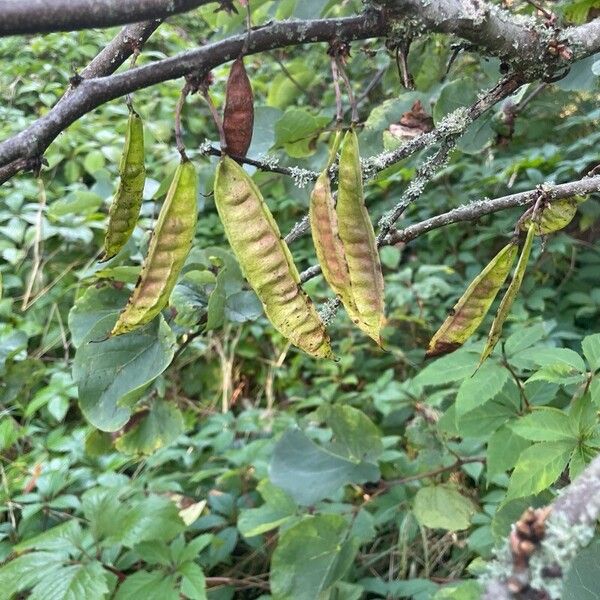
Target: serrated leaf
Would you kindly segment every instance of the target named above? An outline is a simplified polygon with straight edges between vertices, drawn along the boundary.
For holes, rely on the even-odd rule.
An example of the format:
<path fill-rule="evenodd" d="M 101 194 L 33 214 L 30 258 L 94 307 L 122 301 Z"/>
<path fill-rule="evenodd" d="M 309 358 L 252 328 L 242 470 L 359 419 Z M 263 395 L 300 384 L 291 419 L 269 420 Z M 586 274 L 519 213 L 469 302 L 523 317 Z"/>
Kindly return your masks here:
<path fill-rule="evenodd" d="M 449 355 L 439 358 L 435 360 L 417 374 L 413 381 L 419 385 L 425 386 L 446 385 L 453 382 L 461 380 L 472 375 L 477 365 L 477 357 L 473 353 L 463 349 Z"/>
<path fill-rule="evenodd" d="M 477 508 L 471 500 L 464 496 L 454 487 L 447 485 L 438 485 L 434 486 L 425 486 L 418 491 L 414 499 L 413 510 L 415 516 L 421 525 L 436 529 L 446 529 L 450 531 L 457 531 L 466 529 L 470 526 L 472 516 L 477 512 Z"/>
<path fill-rule="evenodd" d="M 592 371 L 597 371 L 600 367 L 600 333 L 587 336 L 582 340 L 582 347 L 584 355 L 588 362 Z"/>
<path fill-rule="evenodd" d="M 141 570 L 129 575 L 120 585 L 114 597 L 114 600 L 139 600 L 143 598 L 145 600 L 179 600 L 180 596 L 176 584 L 176 575 L 168 575 L 159 570 L 150 572 Z"/>
<path fill-rule="evenodd" d="M 600 541 L 597 537 L 589 545 L 578 552 L 566 573 L 562 590 L 562 600 L 600 600 L 600 588 L 598 585 L 598 575 L 600 568 Z"/>
<path fill-rule="evenodd" d="M 560 441 L 561 442 L 543 442 L 537 443 L 522 452 L 511 477 L 506 497 L 506 501 L 536 494 L 547 489 L 556 481 L 567 465 L 572 451 L 576 443 Z"/>
<path fill-rule="evenodd" d="M 489 439 L 487 447 L 487 457 L 486 464 L 488 481 L 514 467 L 520 455 L 531 443 L 515 433 L 510 426 L 510 423 L 499 428 Z"/>
<path fill-rule="evenodd" d="M 466 414 L 470 411 L 484 404 L 495 397 L 503 388 L 510 376 L 508 370 L 494 363 L 486 363 L 471 377 L 465 379 L 459 387 L 456 399 L 456 413 L 457 423 Z"/>
<path fill-rule="evenodd" d="M 543 442 L 563 441 L 565 440 L 576 439 L 570 426 L 569 416 L 559 409 L 547 407 L 534 408 L 531 413 L 520 418 L 511 425 L 512 430 L 518 435 L 530 441 Z"/>
<path fill-rule="evenodd" d="M 263 505 L 257 508 L 246 509 L 241 511 L 238 520 L 237 525 L 240 532 L 246 537 L 252 537 L 273 529 L 290 520 L 296 514 L 296 504 L 287 494 L 267 480 L 263 480 L 258 484 L 257 489 L 265 501 Z"/>

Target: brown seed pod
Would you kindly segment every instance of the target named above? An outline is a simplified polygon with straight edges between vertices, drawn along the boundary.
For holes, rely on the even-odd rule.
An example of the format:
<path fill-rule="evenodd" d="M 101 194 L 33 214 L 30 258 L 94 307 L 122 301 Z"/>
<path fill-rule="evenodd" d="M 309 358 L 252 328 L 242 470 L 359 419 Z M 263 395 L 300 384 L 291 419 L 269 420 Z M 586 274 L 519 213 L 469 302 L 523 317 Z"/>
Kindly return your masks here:
<path fill-rule="evenodd" d="M 254 117 L 253 94 L 251 84 L 246 72 L 241 56 L 233 62 L 227 83 L 226 92 L 226 99 L 224 111 L 223 126 L 226 146 L 223 150 L 227 153 L 234 156 L 245 157 L 252 139 Z"/>

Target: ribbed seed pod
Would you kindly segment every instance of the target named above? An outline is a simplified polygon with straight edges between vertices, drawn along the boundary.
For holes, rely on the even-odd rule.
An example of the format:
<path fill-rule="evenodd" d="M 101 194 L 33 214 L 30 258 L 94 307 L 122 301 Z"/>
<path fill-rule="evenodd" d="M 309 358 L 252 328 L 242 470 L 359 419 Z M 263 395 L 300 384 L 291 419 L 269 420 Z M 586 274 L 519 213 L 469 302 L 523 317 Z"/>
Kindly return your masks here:
<path fill-rule="evenodd" d="M 352 293 L 359 317 L 356 324 L 379 344 L 381 344 L 380 332 L 384 322 L 384 284 L 379 256 L 376 245 L 374 231 L 364 201 L 358 139 L 354 129 L 345 134 L 340 155 L 338 181 L 338 195 L 336 208 L 339 236 L 341 240 L 349 270 Z"/>
<path fill-rule="evenodd" d="M 569 198 L 554 200 L 549 201 L 542 210 L 539 216 L 539 222 L 536 226 L 535 231 L 535 235 L 545 235 L 562 229 L 570 223 L 576 214 L 578 204 L 587 200 L 587 196 L 579 196 L 577 195 Z M 526 232 L 531 222 L 531 216 L 521 222 L 521 230 Z"/>
<path fill-rule="evenodd" d="M 223 124 L 226 146 L 223 150 L 227 153 L 236 156 L 245 157 L 251 143 L 252 138 L 254 117 L 253 94 L 252 87 L 244 66 L 243 58 L 238 58 L 233 62 L 227 82 Z"/>
<path fill-rule="evenodd" d="M 138 281 L 127 305 L 120 315 L 110 335 L 118 335 L 134 330 L 151 321 L 167 304 L 174 286 L 191 248 L 197 223 L 197 178 L 196 171 L 192 163 L 186 160 L 179 164 L 159 215 L 149 246 L 148 253 L 143 265 Z"/>
<path fill-rule="evenodd" d="M 324 326 L 312 302 L 301 288 L 299 274 L 287 245 L 281 236 L 279 229 L 258 188 L 240 165 L 227 156 L 223 156 L 217 168 L 214 186 L 215 202 L 229 242 L 245 276 L 263 304 L 267 316 L 278 331 L 298 347 L 314 357 L 333 358 L 330 343 Z"/>
<path fill-rule="evenodd" d="M 351 319 L 356 322 L 360 319 L 352 293 L 349 270 L 339 233 L 334 199 L 332 194 L 328 170 L 338 146 L 339 134 L 338 134 L 332 148 L 328 164 L 318 178 L 311 194 L 309 206 L 309 219 L 313 241 L 318 261 L 321 267 L 324 278 L 332 289 L 342 302 Z"/>
<path fill-rule="evenodd" d="M 106 261 L 115 256 L 123 247 L 131 236 L 139 217 L 145 180 L 143 123 L 139 115 L 130 110 L 124 148 L 119 168 L 121 177 L 118 189 L 110 207 L 108 225 L 104 243 L 104 252 L 99 261 Z"/>
<path fill-rule="evenodd" d="M 530 223 L 525 241 L 511 282 L 501 302 L 491 327 L 486 344 L 480 358 L 479 366 L 488 358 L 493 351 L 501 336 L 504 323 L 508 315 L 521 286 L 530 256 L 536 227 L 538 226 L 534 223 Z"/>
<path fill-rule="evenodd" d="M 492 303 L 506 279 L 514 262 L 518 249 L 517 243 L 509 243 L 500 251 L 471 283 L 452 309 L 451 313 L 431 339 L 427 352 L 425 357 L 433 357 L 452 352 L 464 344 L 479 326 L 487 313 Z"/>

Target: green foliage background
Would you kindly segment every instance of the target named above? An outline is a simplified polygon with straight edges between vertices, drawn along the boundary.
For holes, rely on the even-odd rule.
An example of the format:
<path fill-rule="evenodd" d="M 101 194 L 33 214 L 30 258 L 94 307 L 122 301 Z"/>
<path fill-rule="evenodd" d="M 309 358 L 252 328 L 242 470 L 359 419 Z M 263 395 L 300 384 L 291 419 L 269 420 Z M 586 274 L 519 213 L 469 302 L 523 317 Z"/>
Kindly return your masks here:
<path fill-rule="evenodd" d="M 147 183 L 141 221 L 125 250 L 108 264 L 97 264 L 128 114 L 124 101 L 111 102 L 73 124 L 50 147 L 41 181 L 25 174 L 0 187 L 0 478 L 0 595 L 44 600 L 256 598 L 323 600 L 371 598 L 478 599 L 477 575 L 527 505 L 544 505 L 599 452 L 600 273 L 598 195 L 581 205 L 572 226 L 536 245 L 524 285 L 505 327 L 504 344 L 473 377 L 484 334 L 454 354 L 424 364 L 424 347 L 464 288 L 509 238 L 520 211 L 509 211 L 432 232 L 405 246 L 382 249 L 387 304 L 386 353 L 379 350 L 340 313 L 330 327 L 339 362 L 315 361 L 291 348 L 269 325 L 229 251 L 210 195 L 215 160 L 199 155 L 199 145 L 217 136 L 202 98 L 190 96 L 183 113 L 186 146 L 200 173 L 199 220 L 195 246 L 164 315 L 138 333 L 102 342 L 134 284 L 153 224 L 178 159 L 173 136 L 173 115 L 181 81 L 136 92 L 133 103 L 145 121 Z M 566 78 L 548 87 L 519 115 L 511 142 L 497 144 L 502 124 L 499 112 L 484 117 L 467 132 L 451 162 L 404 217 L 401 225 L 418 221 L 473 200 L 581 178 L 599 159 L 598 56 L 575 64 Z M 499 63 L 463 52 L 444 78 L 451 40 L 431 35 L 414 43 L 409 62 L 418 90 L 403 91 L 393 58 L 378 41 L 354 44 L 348 71 L 358 96 L 381 68 L 384 77 L 361 105 L 361 153 L 366 158 L 399 143 L 386 130 L 419 99 L 437 121 L 499 78 Z M 317 45 L 249 56 L 246 63 L 256 95 L 256 122 L 250 157 L 277 156 L 282 164 L 321 169 L 335 104 L 325 49 Z M 81 69 L 116 32 L 87 32 L 0 40 L 0 138 L 14 134 L 57 102 L 75 69 Z M 216 40 L 243 28 L 242 15 L 215 14 L 210 6 L 162 25 L 143 49 L 140 64 L 182 52 L 204 39 Z M 306 213 L 310 187 L 270 172 L 254 176 L 284 233 Z M 365 187 L 373 221 L 394 205 L 428 151 L 388 169 Z M 361 3 L 253 1 L 253 21 L 351 14 Z M 565 593 L 580 600 L 600 551 L 595 541 L 574 565 Z M 315 263 L 311 239 L 303 238 L 291 247 L 301 269 Z M 584 20 L 593 2 L 560 2 L 568 19 Z M 221 107 L 228 66 L 214 70 L 213 98 Z M 305 288 L 317 302 L 330 297 L 323 281 L 314 278 Z"/>

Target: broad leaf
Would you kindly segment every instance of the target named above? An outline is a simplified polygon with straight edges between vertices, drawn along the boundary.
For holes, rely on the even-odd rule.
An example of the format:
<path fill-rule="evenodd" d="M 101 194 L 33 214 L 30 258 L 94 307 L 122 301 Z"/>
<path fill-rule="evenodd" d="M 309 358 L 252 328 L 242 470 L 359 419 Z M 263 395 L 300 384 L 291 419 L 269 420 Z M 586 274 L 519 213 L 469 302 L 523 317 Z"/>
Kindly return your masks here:
<path fill-rule="evenodd" d="M 242 510 L 237 523 L 239 531 L 246 537 L 252 537 L 273 529 L 286 522 L 296 514 L 296 504 L 287 494 L 267 480 L 262 480 L 257 487 L 265 502 L 261 507 Z"/>
<path fill-rule="evenodd" d="M 471 500 L 464 496 L 455 488 L 448 485 L 424 486 L 417 493 L 414 499 L 413 512 L 420 523 L 427 527 L 444 529 L 455 531 L 466 529 L 470 526 L 472 517 L 478 510 Z"/>

